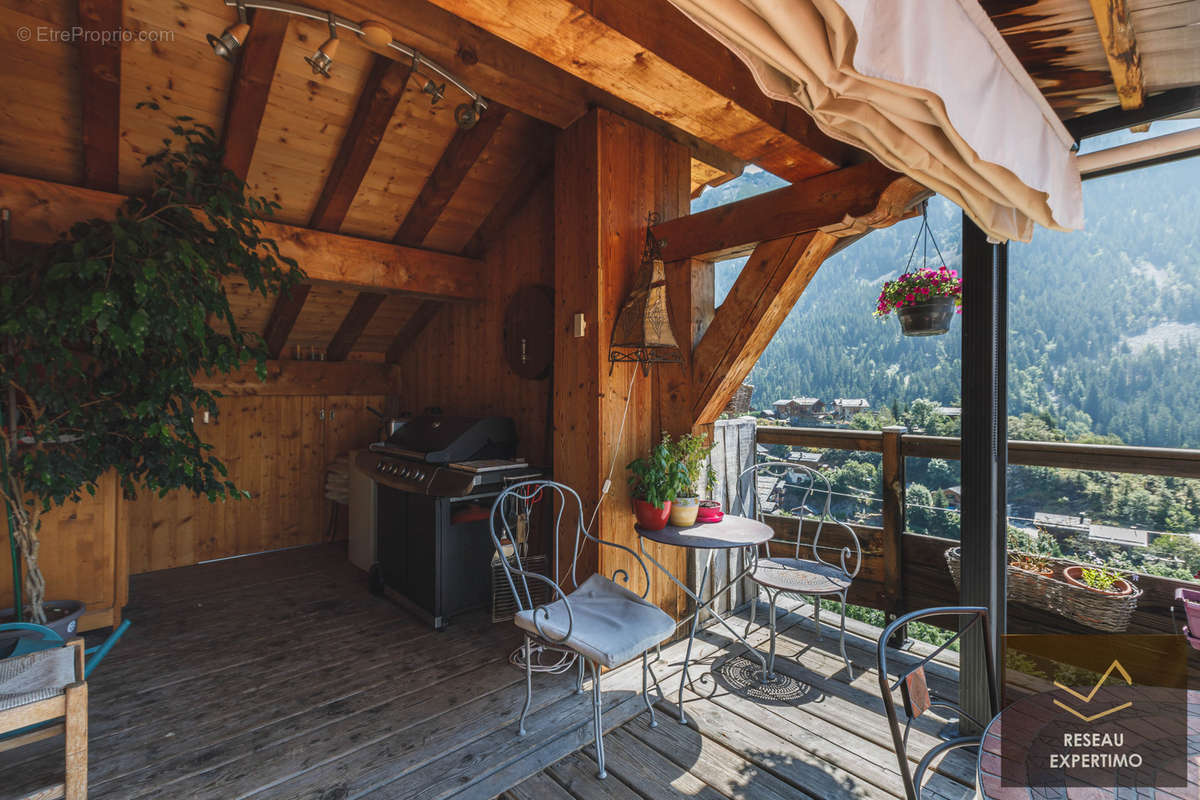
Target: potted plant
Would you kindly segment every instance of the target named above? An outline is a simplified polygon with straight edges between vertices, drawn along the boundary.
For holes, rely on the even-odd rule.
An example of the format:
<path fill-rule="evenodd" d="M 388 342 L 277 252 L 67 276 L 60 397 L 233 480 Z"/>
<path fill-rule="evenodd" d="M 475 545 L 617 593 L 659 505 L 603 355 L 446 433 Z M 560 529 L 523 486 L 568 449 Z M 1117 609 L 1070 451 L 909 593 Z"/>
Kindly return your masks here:
<path fill-rule="evenodd" d="M 194 427 L 195 417 L 216 409 L 217 393 L 196 387 L 194 376 L 231 371 L 246 362 L 257 361 L 259 378 L 265 378 L 266 349 L 260 336 L 240 329 L 222 282 L 235 277 L 266 297 L 287 289 L 304 277 L 293 260 L 281 256 L 274 241 L 263 237 L 254 218 L 274 213 L 276 203 L 246 195 L 244 183 L 221 165 L 221 151 L 212 129 L 178 116 L 163 150 L 145 160 L 154 177 L 147 193 L 126 200 L 113 219 L 79 222 L 50 246 L 3 258 L 0 296 L 0 401 L 4 435 L 0 437 L 0 496 L 6 502 L 14 547 L 14 616 L 23 621 L 46 623 L 45 584 L 38 563 L 40 515 L 87 492 L 94 494 L 100 477 L 112 469 L 127 494 L 141 487 L 162 494 L 181 487 L 213 500 L 243 496 Z"/>
<path fill-rule="evenodd" d="M 699 488 L 700 477 L 704 474 L 706 486 L 712 486 L 716 480 L 716 474 L 708 458 L 715 444 L 707 444 L 707 434 L 685 434 L 671 445 L 676 460 L 682 465 L 686 478 L 672 501 L 670 513 L 670 523 L 678 527 L 689 527 L 695 524 L 700 507 Z"/>
<path fill-rule="evenodd" d="M 880 319 L 895 311 L 900 322 L 903 334 L 907 336 L 923 336 L 947 333 L 955 313 L 961 313 L 962 283 L 956 272 L 943 265 L 937 269 L 922 267 L 912 272 L 907 272 L 898 279 L 884 283 L 873 315 Z"/>
<path fill-rule="evenodd" d="M 644 457 L 636 459 L 628 465 L 630 486 L 634 496 L 634 509 L 638 525 L 647 530 L 654 531 L 664 529 L 670 518 L 672 500 L 686 483 L 686 473 L 683 466 L 675 456 L 669 434 L 664 434 L 662 440 Z"/>
<path fill-rule="evenodd" d="M 1052 577 L 1054 572 L 1053 564 L 1049 558 L 1044 555 L 1018 551 L 1010 551 L 1008 557 L 1009 567 L 1047 577 Z"/>
<path fill-rule="evenodd" d="M 1122 577 L 1121 573 L 1103 565 L 1098 564 L 1094 566 L 1080 565 L 1068 565 L 1063 568 L 1063 578 L 1072 585 L 1097 593 L 1108 596 L 1125 596 L 1130 595 L 1135 591 L 1131 582 Z"/>

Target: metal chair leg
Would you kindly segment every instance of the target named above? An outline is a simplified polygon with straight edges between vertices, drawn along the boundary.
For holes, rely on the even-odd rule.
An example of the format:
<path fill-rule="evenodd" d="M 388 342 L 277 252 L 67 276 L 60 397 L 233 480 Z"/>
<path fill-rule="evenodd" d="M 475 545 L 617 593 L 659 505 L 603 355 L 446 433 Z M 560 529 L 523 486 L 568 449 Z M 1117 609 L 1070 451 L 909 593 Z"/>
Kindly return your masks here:
<path fill-rule="evenodd" d="M 593 686 L 594 731 L 598 768 L 597 778 L 602 779 L 606 778 L 605 760 L 602 737 L 603 733 L 602 724 L 602 708 L 599 671 L 597 663 L 591 663 Z"/>
<path fill-rule="evenodd" d="M 654 728 L 658 726 L 655 716 L 653 705 L 650 700 L 648 693 L 648 685 L 647 678 L 649 667 L 648 663 L 647 652 L 643 651 L 642 656 L 642 696 L 650 716 L 649 727 Z"/>
<path fill-rule="evenodd" d="M 523 737 L 526 733 L 525 720 L 527 715 L 531 707 L 532 699 L 532 645 L 530 637 L 526 635 L 524 645 L 524 652 L 526 687 L 527 692 L 525 703 L 519 721 L 519 735 Z"/>
<path fill-rule="evenodd" d="M 577 678 L 577 683 L 576 694 L 582 694 L 584 691 L 583 685 L 584 679 L 584 670 L 585 668 L 583 656 L 576 655 L 577 665 L 578 663 Z"/>
<path fill-rule="evenodd" d="M 756 618 L 756 611 L 759 594 L 759 585 L 751 581 L 754 587 L 753 592 L 750 598 L 750 613 L 749 620 L 745 629 L 744 636 L 748 637 L 755 622 Z"/>
<path fill-rule="evenodd" d="M 846 620 L 846 592 L 840 593 L 841 605 L 840 651 L 846 667 L 848 680 L 853 681 L 853 674 L 850 661 L 847 655 L 845 644 Z"/>
<path fill-rule="evenodd" d="M 820 621 L 821 603 L 821 596 L 817 595 L 813 597 L 814 609 L 814 621 L 816 629 L 816 637 L 817 641 L 822 641 L 822 633 Z"/>
<path fill-rule="evenodd" d="M 772 593 L 768 591 L 768 595 L 770 604 L 769 617 L 770 640 L 769 649 L 769 654 L 767 662 L 767 679 L 774 679 L 774 665 L 776 650 L 776 608 L 779 592 Z"/>

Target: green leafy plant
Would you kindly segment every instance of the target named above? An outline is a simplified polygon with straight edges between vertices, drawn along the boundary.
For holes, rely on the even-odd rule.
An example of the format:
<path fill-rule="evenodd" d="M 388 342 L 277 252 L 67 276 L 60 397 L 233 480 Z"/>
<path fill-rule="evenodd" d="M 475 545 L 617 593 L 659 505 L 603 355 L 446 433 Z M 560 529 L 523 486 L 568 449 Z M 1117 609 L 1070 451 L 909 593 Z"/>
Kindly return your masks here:
<path fill-rule="evenodd" d="M 1016 568 L 1037 573 L 1044 574 L 1052 571 L 1052 562 L 1046 555 L 1015 551 L 1009 552 L 1009 565 Z"/>
<path fill-rule="evenodd" d="M 1080 574 L 1081 581 L 1090 588 L 1105 592 L 1115 591 L 1117 581 L 1122 579 L 1122 575 L 1117 571 L 1101 565 L 1093 567 L 1085 567 L 1081 569 Z"/>
<path fill-rule="evenodd" d="M 636 497 L 662 509 L 665 503 L 674 499 L 687 485 L 688 476 L 684 466 L 675 454 L 669 434 L 664 434 L 659 444 L 652 448 L 648 455 L 634 460 L 626 466 L 630 473 L 628 480 L 629 484 Z"/>
<path fill-rule="evenodd" d="M 0 394 L 5 422 L 0 453 L 0 496 L 8 503 L 11 531 L 23 559 L 27 618 L 43 623 L 44 581 L 37 562 L 40 515 L 86 492 L 94 495 L 100 478 L 112 469 L 127 494 L 143 487 L 160 495 L 180 487 L 213 500 L 244 495 L 227 477 L 227 469 L 195 431 L 195 416 L 215 409 L 218 393 L 196 387 L 194 377 L 227 372 L 253 361 L 264 380 L 267 352 L 260 335 L 240 329 L 225 293 L 224 281 L 234 277 L 265 297 L 287 290 L 304 276 L 294 261 L 281 255 L 275 241 L 263 237 L 255 219 L 271 215 L 278 204 L 246 194 L 244 183 L 221 165 L 221 151 L 213 130 L 186 117 L 175 117 L 162 150 L 145 160 L 154 177 L 148 193 L 126 200 L 113 219 L 80 221 L 51 245 L 4 259 L 0 294 Z"/>
<path fill-rule="evenodd" d="M 673 455 L 682 465 L 685 472 L 685 485 L 680 488 L 678 496 L 698 496 L 700 477 L 704 476 L 706 486 L 711 488 L 716 480 L 716 473 L 707 457 L 716 445 L 707 443 L 707 434 L 686 434 L 670 444 Z"/>

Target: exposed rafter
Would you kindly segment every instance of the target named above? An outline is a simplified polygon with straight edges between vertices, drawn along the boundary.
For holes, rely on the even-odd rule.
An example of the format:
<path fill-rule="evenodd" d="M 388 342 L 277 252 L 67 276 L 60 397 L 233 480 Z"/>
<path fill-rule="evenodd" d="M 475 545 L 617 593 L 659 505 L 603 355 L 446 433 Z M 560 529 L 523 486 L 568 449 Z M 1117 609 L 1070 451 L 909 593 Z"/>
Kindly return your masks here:
<path fill-rule="evenodd" d="M 438 302 L 430 301 L 425 301 L 415 309 L 413 313 L 400 330 L 387 350 L 386 361 L 391 364 L 399 363 L 403 355 L 413 344 L 420 334 L 428 325 L 437 314 L 443 304 Z"/>
<path fill-rule="evenodd" d="M 746 254 L 758 243 L 819 229 L 823 226 L 840 222 L 847 216 L 856 217 L 869 213 L 878 203 L 881 192 L 902 176 L 872 161 L 814 177 L 779 189 L 702 212 L 681 217 L 655 226 L 654 234 L 662 242 L 663 260 L 672 261 L 688 258 L 718 259 Z"/>
<path fill-rule="evenodd" d="M 104 34 L 122 30 L 122 0 L 78 0 L 79 23 L 86 35 L 80 38 L 79 50 L 82 79 L 81 89 L 84 184 L 89 188 L 113 192 L 118 190 L 120 124 L 121 42 L 119 37 Z"/>
<path fill-rule="evenodd" d="M 344 361 L 353 349 L 358 339 L 382 304 L 387 298 L 386 294 L 371 292 L 360 292 L 336 332 L 326 350 L 326 361 Z"/>
<path fill-rule="evenodd" d="M 481 298 L 479 275 L 482 265 L 477 259 L 301 228 L 267 221 L 258 221 L 262 234 L 276 241 L 282 254 L 298 261 L 310 280 L 367 290 L 402 292 L 416 296 L 454 301 L 474 301 Z M 91 218 L 111 219 L 126 200 L 125 196 L 0 173 L 0 206 L 13 210 L 13 237 L 21 241 L 52 242 L 74 223 Z"/>
<path fill-rule="evenodd" d="M 270 359 L 277 359 L 281 356 L 288 339 L 311 290 L 311 284 L 297 284 L 285 293 L 281 293 L 277 298 L 266 327 L 264 336 Z"/>
<path fill-rule="evenodd" d="M 507 115 L 508 108 L 494 102 L 473 128 L 457 130 L 423 186 L 393 239 L 398 244 L 419 246 L 434 226 L 467 174 L 490 142 Z"/>
<path fill-rule="evenodd" d="M 1200 85 L 1173 89 L 1151 95 L 1139 110 L 1129 111 L 1116 107 L 1081 116 L 1064 122 L 1065 127 L 1076 140 L 1080 140 L 1195 111 L 1200 109 Z"/>
<path fill-rule="evenodd" d="M 335 232 L 339 229 L 346 215 L 403 95 L 412 71 L 411 66 L 377 54 L 357 104 L 354 115 L 343 139 L 311 218 L 310 227 Z"/>
<path fill-rule="evenodd" d="M 553 141 L 547 136 L 532 142 L 530 156 L 462 250 L 463 255 L 476 258 L 482 258 L 492 243 L 499 239 L 512 215 L 524 205 L 537 186 L 548 177 L 553 164 Z"/>
<path fill-rule="evenodd" d="M 1140 53 L 1126 0 L 1088 0 L 1098 28 L 1121 107 L 1126 110 L 1135 110 L 1143 107 L 1145 100 L 1145 86 Z"/>
<path fill-rule="evenodd" d="M 288 24 L 287 15 L 258 10 L 253 16 L 250 33 L 240 50 L 230 91 L 221 138 L 225 166 L 242 179 L 246 178 L 255 147 Z"/>
<path fill-rule="evenodd" d="M 592 0 L 576 3 L 571 0 L 431 0 L 435 4 L 524 49 L 603 90 L 743 160 L 753 162 L 791 181 L 828 171 L 858 158 L 857 151 L 825 138 L 801 109 L 767 99 L 735 57 L 712 48 L 712 39 L 664 0 Z"/>

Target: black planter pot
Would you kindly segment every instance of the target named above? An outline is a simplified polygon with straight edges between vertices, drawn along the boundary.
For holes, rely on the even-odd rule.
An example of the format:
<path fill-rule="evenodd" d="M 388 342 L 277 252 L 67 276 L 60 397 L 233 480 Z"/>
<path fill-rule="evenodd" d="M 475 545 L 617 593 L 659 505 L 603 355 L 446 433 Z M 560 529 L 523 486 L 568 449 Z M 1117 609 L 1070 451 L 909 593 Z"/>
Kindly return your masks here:
<path fill-rule="evenodd" d="M 896 311 L 904 336 L 924 336 L 944 334 L 948 332 L 955 313 L 956 307 L 954 299 L 950 297 L 939 297 L 926 302 L 901 308 Z"/>

